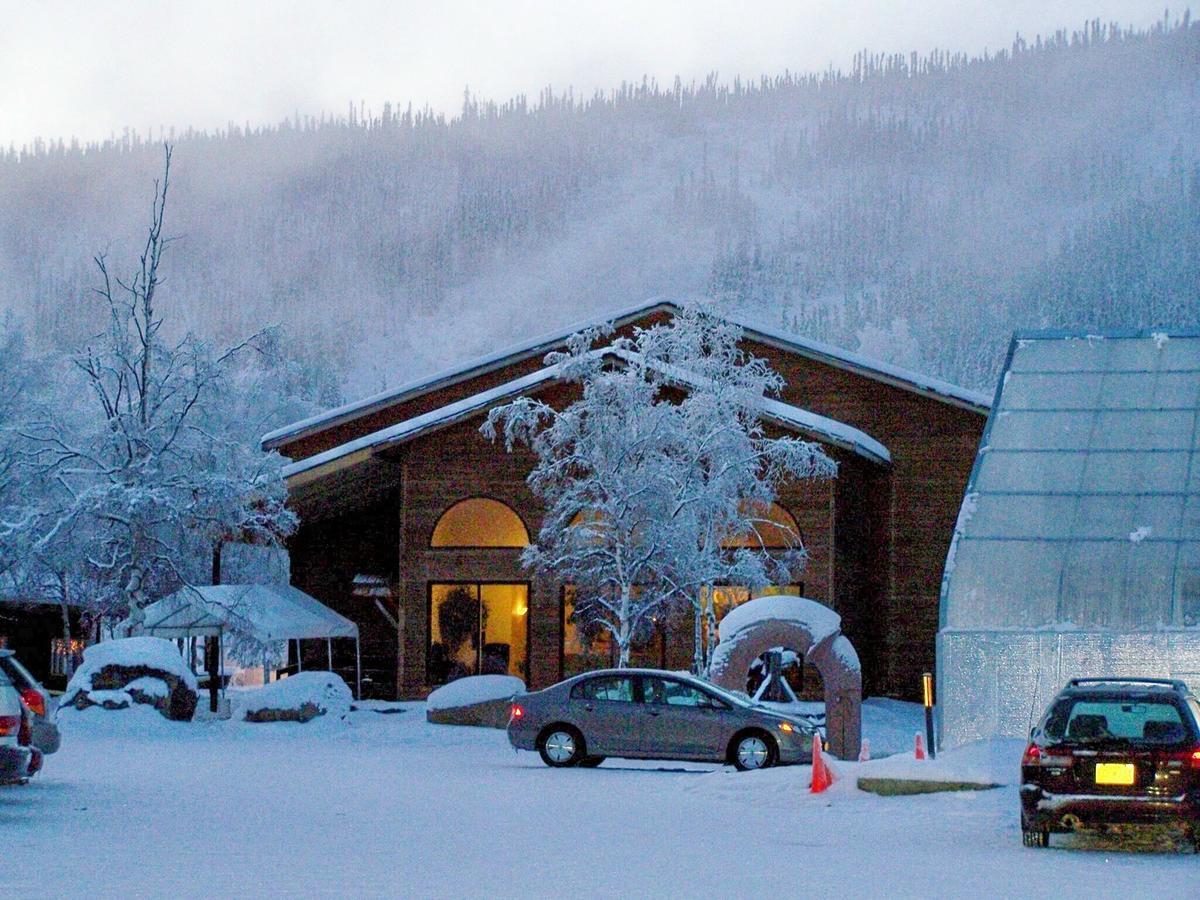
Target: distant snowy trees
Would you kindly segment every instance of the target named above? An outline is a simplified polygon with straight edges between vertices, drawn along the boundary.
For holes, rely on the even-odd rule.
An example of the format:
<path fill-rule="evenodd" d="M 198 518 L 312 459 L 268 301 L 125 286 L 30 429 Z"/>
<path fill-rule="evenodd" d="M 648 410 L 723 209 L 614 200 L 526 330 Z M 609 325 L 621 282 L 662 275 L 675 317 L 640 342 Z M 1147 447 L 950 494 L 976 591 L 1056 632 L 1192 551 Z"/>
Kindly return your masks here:
<path fill-rule="evenodd" d="M 749 539 L 736 549 L 727 545 L 731 535 L 758 535 L 762 514 L 786 479 L 831 477 L 837 469 L 818 445 L 794 438 L 767 436 L 761 424 L 761 402 L 781 387 L 779 377 L 761 360 L 748 356 L 739 348 L 740 328 L 691 307 L 669 322 L 605 343 L 610 333 L 601 328 L 572 336 L 565 352 L 548 355 L 546 364 L 558 366 L 564 380 L 578 384 L 581 397 L 560 411 L 527 396 L 492 411 L 482 429 L 485 436 L 532 447 L 537 459 L 528 483 L 548 508 L 537 540 L 522 556 L 528 566 L 566 579 L 573 585 L 575 622 L 587 632 L 602 628 L 611 634 L 621 667 L 628 664 L 633 643 L 647 634 L 654 620 L 682 606 L 691 609 L 695 627 L 695 664 L 699 672 L 705 667 L 705 625 L 713 620 L 710 586 L 730 582 L 754 587 L 789 581 L 805 561 L 798 534 L 792 547 L 775 553 Z"/>
<path fill-rule="evenodd" d="M 7 436 L 7 468 L 17 485 L 0 499 L 0 544 L 10 550 L 3 592 L 14 598 L 53 595 L 65 606 L 69 603 L 129 616 L 135 632 L 146 604 L 185 583 L 207 583 L 213 548 L 226 541 L 275 545 L 295 529 L 295 517 L 286 507 L 281 458 L 256 447 L 263 416 L 288 404 L 268 396 L 297 378 L 281 360 L 276 335 L 267 330 L 219 351 L 190 331 L 169 339 L 161 299 L 163 258 L 170 243 L 163 230 L 173 161 L 168 147 L 161 181 L 156 182 L 149 227 L 139 256 L 127 275 L 119 273 L 106 255 L 97 256 L 96 320 L 103 327 L 66 359 L 43 359 L 38 398 L 7 414 L 1 434 Z"/>
<path fill-rule="evenodd" d="M 219 343 L 281 320 L 305 355 L 332 360 L 357 396 L 393 386 L 546 330 L 655 296 L 708 296 L 764 322 L 854 350 L 860 333 L 906 320 L 905 364 L 990 393 L 1013 328 L 1190 326 L 1197 302 L 1200 185 L 1200 95 L 1193 89 L 1200 25 L 1184 20 L 1136 32 L 1092 22 L 1079 32 L 1022 38 L 990 54 L 859 55 L 849 70 L 673 84 L 634 81 L 601 95 L 543 94 L 494 103 L 468 96 L 454 118 L 404 106 L 180 137 L 180 180 L 172 211 L 173 228 L 188 239 L 172 250 L 172 288 L 190 300 L 170 316 L 175 327 Z M 90 308 L 69 302 L 91 286 L 90 255 L 99 247 L 141 240 L 140 183 L 159 165 L 157 144 L 128 133 L 94 148 L 58 141 L 0 153 L 0 310 L 15 309 L 35 352 L 73 347 L 91 333 Z M 1183 173 L 1158 190 L 1156 183 L 1169 167 Z"/>

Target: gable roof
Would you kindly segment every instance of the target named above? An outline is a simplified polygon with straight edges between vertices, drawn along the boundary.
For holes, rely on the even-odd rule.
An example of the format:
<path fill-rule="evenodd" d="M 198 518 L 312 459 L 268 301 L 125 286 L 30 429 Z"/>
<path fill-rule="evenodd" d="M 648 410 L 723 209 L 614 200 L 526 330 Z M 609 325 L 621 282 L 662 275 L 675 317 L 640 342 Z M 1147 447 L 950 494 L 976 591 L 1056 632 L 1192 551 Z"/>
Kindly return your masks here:
<path fill-rule="evenodd" d="M 326 451 L 286 465 L 283 469 L 283 476 L 290 480 L 311 473 L 301 481 L 306 482 L 320 478 L 323 470 L 334 471 L 368 460 L 383 449 L 401 444 L 474 415 L 519 395 L 536 390 L 560 378 L 560 366 L 553 365 L 429 412 L 350 441 Z M 891 454 L 884 445 L 861 430 L 833 419 L 769 398 L 760 400 L 762 414 L 767 420 L 850 451 L 874 463 L 886 465 L 891 464 Z M 695 384 L 696 379 L 686 372 L 668 373 L 678 381 Z M 597 353 L 627 356 L 608 349 L 601 349 Z"/>
<path fill-rule="evenodd" d="M 678 302 L 656 298 L 638 305 L 605 314 L 503 349 L 460 365 L 287 425 L 264 434 L 261 439 L 264 450 L 274 449 L 293 440 L 325 430 L 432 391 L 497 369 L 514 362 L 545 354 L 579 331 L 609 323 L 618 328 L 656 312 L 676 313 L 682 306 Z M 987 394 L 970 390 L 821 342 L 802 338 L 734 314 L 721 313 L 722 318 L 740 326 L 750 339 L 888 384 L 961 407 L 984 413 L 990 409 L 991 399 Z"/>

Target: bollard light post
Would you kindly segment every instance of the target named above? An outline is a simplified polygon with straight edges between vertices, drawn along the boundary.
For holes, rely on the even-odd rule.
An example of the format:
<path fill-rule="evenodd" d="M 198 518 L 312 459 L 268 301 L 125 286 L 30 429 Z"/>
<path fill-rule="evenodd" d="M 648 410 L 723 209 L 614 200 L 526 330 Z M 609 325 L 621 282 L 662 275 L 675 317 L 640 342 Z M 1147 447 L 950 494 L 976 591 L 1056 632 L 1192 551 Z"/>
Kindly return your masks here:
<path fill-rule="evenodd" d="M 923 700 L 925 719 L 927 752 L 931 760 L 936 758 L 936 752 L 934 740 L 933 711 L 933 675 L 925 672 L 922 676 Z"/>

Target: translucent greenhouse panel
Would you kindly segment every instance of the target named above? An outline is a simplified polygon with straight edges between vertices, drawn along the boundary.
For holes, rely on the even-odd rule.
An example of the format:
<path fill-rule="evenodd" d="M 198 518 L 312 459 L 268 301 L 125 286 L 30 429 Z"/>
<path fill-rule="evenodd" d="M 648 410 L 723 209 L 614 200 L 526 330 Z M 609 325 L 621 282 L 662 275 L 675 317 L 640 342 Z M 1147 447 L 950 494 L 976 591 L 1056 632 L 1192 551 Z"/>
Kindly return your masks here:
<path fill-rule="evenodd" d="M 1012 372 L 1005 380 L 1003 395 L 1003 408 L 1007 410 L 1061 408 L 1075 408 L 1092 409 L 1096 407 L 1104 376 L 1100 373 L 1061 373 L 1049 374 Z"/>
<path fill-rule="evenodd" d="M 1195 373 L 1171 372 L 1157 375 L 1154 382 L 1154 388 L 1151 405 L 1158 407 L 1181 408 L 1197 408 L 1200 404 L 1200 385 Z"/>
<path fill-rule="evenodd" d="M 1188 451 L 1163 452 L 1150 454 L 1136 451 L 1075 455 L 1083 471 L 1082 482 L 1089 491 L 1134 493 L 1144 492 L 1177 491 L 1187 478 L 1190 455 Z"/>
<path fill-rule="evenodd" d="M 1028 454 L 1016 452 L 998 452 L 993 450 L 984 454 L 974 484 L 975 490 L 984 493 L 1000 490 L 1040 493 L 1056 491 L 1073 491 L 1078 489 L 1088 460 L 1083 455 L 1071 452 Z"/>
<path fill-rule="evenodd" d="M 1057 412 L 1009 410 L 1002 410 L 997 416 L 989 437 L 989 446 L 1006 450 L 1074 450 L 1087 448 L 1089 442 L 1096 413 L 1088 412 Z"/>
<path fill-rule="evenodd" d="M 1129 547 L 1126 565 L 1123 603 L 1118 610 L 1117 621 L 1121 627 L 1161 628 L 1181 624 L 1175 621 L 1175 568 L 1178 546 L 1175 542 L 1159 542 L 1145 541 Z"/>
<path fill-rule="evenodd" d="M 1073 530 L 1076 536 L 1086 539 L 1100 539 L 1105 538 L 1126 539 L 1135 526 L 1138 500 L 1135 495 L 1087 495 L 1078 497 L 1078 513 L 1067 527 Z"/>
<path fill-rule="evenodd" d="M 1115 411 L 1109 410 L 1098 413 L 1092 447 L 1097 449 L 1136 450 L 1189 450 L 1192 445 L 1195 416 L 1194 411 Z"/>
<path fill-rule="evenodd" d="M 1153 401 L 1155 378 L 1140 372 L 1110 372 L 1104 374 L 1102 390 L 1098 391 L 1096 407 L 1110 409 L 1129 409 L 1153 407 L 1157 405 Z"/>
<path fill-rule="evenodd" d="M 989 538 L 1066 538 L 1072 536 L 1072 524 L 1075 516 L 1076 498 L 1072 495 L 985 495 L 979 498 L 976 511 L 969 524 L 968 532 L 972 539 Z"/>
<path fill-rule="evenodd" d="M 1185 507 L 1181 523 L 1181 537 L 1187 539 L 1200 539 L 1200 494 L 1192 494 L 1185 498 Z"/>
<path fill-rule="evenodd" d="M 1045 621 L 1078 628 L 1097 627 L 1111 627 L 1119 624 L 1117 617 L 1123 604 L 1124 580 L 1129 544 L 1105 541 L 1078 541 L 1072 543 L 1066 557 L 1062 583 L 1062 594 L 1057 615 Z"/>
<path fill-rule="evenodd" d="M 1108 368 L 1108 342 L 1102 339 L 1071 339 L 1067 340 L 1018 340 L 1012 364 L 1012 371 L 1077 372 L 1081 370 Z"/>
<path fill-rule="evenodd" d="M 1066 544 L 1025 541 L 979 541 L 967 539 L 959 542 L 944 615 L 947 627 L 994 628 L 1037 627 L 1055 620 L 1059 578 Z"/>

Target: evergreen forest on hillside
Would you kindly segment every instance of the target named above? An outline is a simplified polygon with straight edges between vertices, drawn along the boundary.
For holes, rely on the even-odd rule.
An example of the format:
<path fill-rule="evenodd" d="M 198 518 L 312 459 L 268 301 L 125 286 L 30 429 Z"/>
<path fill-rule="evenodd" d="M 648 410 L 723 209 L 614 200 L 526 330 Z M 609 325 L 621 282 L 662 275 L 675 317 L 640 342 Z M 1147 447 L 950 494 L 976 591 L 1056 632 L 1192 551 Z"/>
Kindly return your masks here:
<path fill-rule="evenodd" d="M 56 141 L 0 152 L 0 311 L 47 351 L 74 345 L 95 329 L 93 254 L 138 245 L 166 137 L 174 144 L 172 250 L 162 293 L 169 328 L 226 341 L 279 322 L 297 355 L 330 372 L 347 398 L 388 387 L 572 322 L 656 297 L 706 297 L 755 319 L 990 392 L 1013 329 L 1195 327 L 1200 300 L 1200 27 L 1186 16 L 1142 32 L 1094 22 L 1077 32 L 1014 41 L 1005 51 L 983 55 L 859 55 L 850 71 L 766 76 L 756 82 L 630 83 L 596 97 L 550 92 L 494 104 L 467 94 L 456 117 L 394 106 L 261 127 L 233 124 L 219 133 L 125 134 L 95 146 Z"/>

